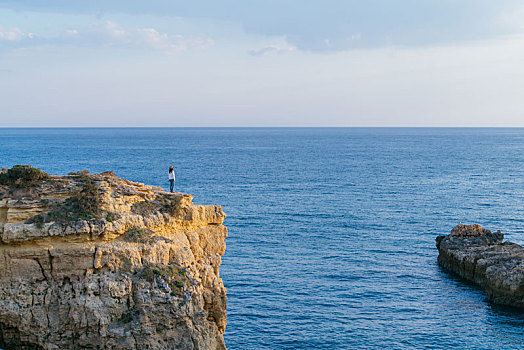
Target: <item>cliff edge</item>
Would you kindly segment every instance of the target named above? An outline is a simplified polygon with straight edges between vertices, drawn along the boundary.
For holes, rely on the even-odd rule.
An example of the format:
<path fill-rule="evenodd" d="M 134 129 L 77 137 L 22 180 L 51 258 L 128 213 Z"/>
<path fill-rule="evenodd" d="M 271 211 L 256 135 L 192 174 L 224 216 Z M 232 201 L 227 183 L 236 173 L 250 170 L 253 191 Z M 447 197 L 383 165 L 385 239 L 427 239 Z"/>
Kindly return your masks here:
<path fill-rule="evenodd" d="M 524 248 L 517 244 L 509 242 L 503 242 L 503 235 L 500 231 L 494 232 L 484 229 L 479 225 L 457 225 L 448 236 L 439 236 L 436 240 L 436 245 L 439 252 L 438 261 L 441 266 L 462 277 L 481 286 L 486 292 L 490 300 L 498 304 L 523 308 L 524 304 Z"/>
<path fill-rule="evenodd" d="M 16 166 L 0 173 L 0 349 L 225 349 L 223 335 L 226 325 L 226 291 L 219 275 L 220 258 L 224 253 L 227 228 L 222 225 L 225 215 L 221 206 L 193 204 L 191 195 L 165 192 L 160 188 L 120 179 L 110 172 L 92 175 L 83 172 L 62 176 L 51 176 L 27 166 Z"/>

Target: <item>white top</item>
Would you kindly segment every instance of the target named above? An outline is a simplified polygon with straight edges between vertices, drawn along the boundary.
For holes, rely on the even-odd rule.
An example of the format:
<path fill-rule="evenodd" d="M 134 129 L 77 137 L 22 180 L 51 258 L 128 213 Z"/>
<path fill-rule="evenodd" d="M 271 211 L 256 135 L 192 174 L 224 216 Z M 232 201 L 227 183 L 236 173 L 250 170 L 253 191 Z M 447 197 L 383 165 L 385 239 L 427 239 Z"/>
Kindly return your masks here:
<path fill-rule="evenodd" d="M 169 173 L 169 180 L 175 180 L 175 174 L 174 170 L 170 172 Z"/>

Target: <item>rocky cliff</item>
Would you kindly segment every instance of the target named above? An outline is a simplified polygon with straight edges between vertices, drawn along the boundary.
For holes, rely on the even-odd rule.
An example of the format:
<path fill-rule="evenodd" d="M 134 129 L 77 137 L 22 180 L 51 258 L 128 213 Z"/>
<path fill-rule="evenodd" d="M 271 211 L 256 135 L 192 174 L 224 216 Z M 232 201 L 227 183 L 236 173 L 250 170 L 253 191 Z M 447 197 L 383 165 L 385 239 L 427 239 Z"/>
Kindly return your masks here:
<path fill-rule="evenodd" d="M 494 233 L 486 229 L 482 229 L 480 225 L 458 225 L 452 230 L 450 235 L 437 237 L 436 244 L 439 252 L 438 261 L 441 266 L 458 275 L 483 287 L 491 300 L 499 304 L 524 308 L 524 247 L 510 242 L 503 242 L 503 234 L 499 231 Z"/>
<path fill-rule="evenodd" d="M 191 195 L 165 192 L 160 188 L 124 180 L 110 173 L 90 175 L 85 172 L 63 176 L 19 176 L 28 169 L 12 168 L 10 173 L 4 169 L 0 184 L 0 348 L 7 349 L 225 349 L 223 335 L 226 325 L 226 291 L 219 275 L 219 268 L 225 249 L 226 228 L 222 225 L 225 215 L 220 206 L 193 205 Z"/>

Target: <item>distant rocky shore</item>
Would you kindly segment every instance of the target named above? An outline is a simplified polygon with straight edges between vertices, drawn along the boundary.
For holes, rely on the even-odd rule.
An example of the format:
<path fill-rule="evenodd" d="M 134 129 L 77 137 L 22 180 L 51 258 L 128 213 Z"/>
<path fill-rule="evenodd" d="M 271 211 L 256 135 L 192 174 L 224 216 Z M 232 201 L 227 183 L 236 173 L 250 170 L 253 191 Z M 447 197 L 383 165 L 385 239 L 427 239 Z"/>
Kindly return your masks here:
<path fill-rule="evenodd" d="M 225 215 L 221 206 L 192 204 L 192 195 L 166 192 L 159 188 L 118 178 L 111 172 L 91 175 L 86 171 L 55 177 L 27 165 L 0 170 L 0 349 L 212 349 L 225 350 L 223 335 L 226 325 L 226 291 L 219 275 L 219 268 L 225 249 L 226 227 L 222 225 Z"/>
<path fill-rule="evenodd" d="M 517 244 L 509 242 L 503 242 L 503 235 L 500 231 L 494 232 L 484 229 L 479 225 L 457 225 L 448 236 L 440 236 L 436 238 L 436 245 L 439 252 L 438 261 L 441 266 L 458 275 L 481 286 L 486 292 L 490 300 L 497 304 L 524 308 L 524 248 Z"/>

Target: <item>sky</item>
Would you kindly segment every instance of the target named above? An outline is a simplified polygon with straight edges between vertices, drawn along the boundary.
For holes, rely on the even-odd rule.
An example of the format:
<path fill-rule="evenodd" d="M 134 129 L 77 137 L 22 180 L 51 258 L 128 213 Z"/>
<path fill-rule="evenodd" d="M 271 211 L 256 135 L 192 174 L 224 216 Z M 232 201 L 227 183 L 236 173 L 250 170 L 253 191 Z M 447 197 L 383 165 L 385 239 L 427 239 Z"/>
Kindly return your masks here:
<path fill-rule="evenodd" d="M 258 126 L 524 126 L 524 2 L 517 0 L 184 0 L 115 1 L 111 0 L 0 0 L 0 127 L 27 127 Z"/>

